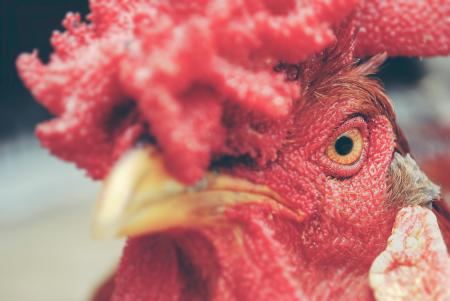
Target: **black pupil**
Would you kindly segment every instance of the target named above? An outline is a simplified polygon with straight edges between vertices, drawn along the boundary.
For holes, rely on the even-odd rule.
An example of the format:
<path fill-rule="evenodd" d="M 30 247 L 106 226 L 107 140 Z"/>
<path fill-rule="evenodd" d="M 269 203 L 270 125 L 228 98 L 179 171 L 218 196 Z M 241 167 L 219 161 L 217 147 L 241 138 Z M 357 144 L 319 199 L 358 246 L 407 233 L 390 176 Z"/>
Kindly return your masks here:
<path fill-rule="evenodd" d="M 353 147 L 353 140 L 347 136 L 342 136 L 338 138 L 335 143 L 335 149 L 338 154 L 342 156 L 348 155 L 352 151 Z"/>

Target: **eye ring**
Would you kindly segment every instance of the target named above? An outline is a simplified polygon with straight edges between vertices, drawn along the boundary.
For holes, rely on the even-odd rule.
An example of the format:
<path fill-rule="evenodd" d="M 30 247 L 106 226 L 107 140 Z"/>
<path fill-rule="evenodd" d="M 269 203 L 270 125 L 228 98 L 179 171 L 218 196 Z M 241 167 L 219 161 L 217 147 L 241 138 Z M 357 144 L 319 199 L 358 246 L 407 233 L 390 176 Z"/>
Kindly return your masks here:
<path fill-rule="evenodd" d="M 361 168 L 365 160 L 368 149 L 368 126 L 366 120 L 360 115 L 349 120 L 336 129 L 327 141 L 324 146 L 320 161 L 322 166 L 327 174 L 333 177 L 340 178 L 348 178 L 354 176 Z"/>

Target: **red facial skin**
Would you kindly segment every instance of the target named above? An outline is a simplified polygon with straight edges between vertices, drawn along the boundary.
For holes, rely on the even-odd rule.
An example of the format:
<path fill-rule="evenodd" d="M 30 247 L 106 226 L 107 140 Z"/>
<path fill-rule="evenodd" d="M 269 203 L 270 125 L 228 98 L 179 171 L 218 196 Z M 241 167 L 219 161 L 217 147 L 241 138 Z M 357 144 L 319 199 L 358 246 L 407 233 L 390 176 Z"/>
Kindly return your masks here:
<path fill-rule="evenodd" d="M 368 270 L 375 257 L 385 248 L 397 210 L 387 207 L 387 174 L 396 142 L 394 131 L 388 118 L 367 99 L 377 93 L 359 93 L 358 87 L 349 86 L 329 91 L 329 95 L 306 104 L 295 117 L 294 124 L 284 142 L 276 161 L 263 168 L 250 168 L 246 166 L 238 166 L 224 171 L 271 187 L 287 199 L 289 208 L 298 209 L 307 214 L 306 220 L 300 222 L 289 216 L 287 212 L 276 212 L 268 205 L 243 205 L 228 209 L 229 227 L 216 226 L 175 231 L 161 235 L 132 239 L 128 242 L 118 273 L 113 300 L 352 300 L 371 300 L 373 296 L 368 284 Z M 335 166 L 332 172 L 326 162 L 325 150 L 333 138 L 351 127 L 361 128 L 364 136 L 366 153 L 350 172 L 348 167 Z"/>

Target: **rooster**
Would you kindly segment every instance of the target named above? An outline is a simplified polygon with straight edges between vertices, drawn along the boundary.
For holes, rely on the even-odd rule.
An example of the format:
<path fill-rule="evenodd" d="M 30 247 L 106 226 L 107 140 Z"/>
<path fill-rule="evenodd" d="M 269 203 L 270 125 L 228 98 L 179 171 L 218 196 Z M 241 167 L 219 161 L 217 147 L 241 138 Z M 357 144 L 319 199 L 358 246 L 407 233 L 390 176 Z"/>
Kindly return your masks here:
<path fill-rule="evenodd" d="M 37 134 L 44 146 L 61 159 L 74 162 L 95 179 L 104 179 L 104 186 L 96 210 L 93 228 L 96 237 L 129 237 L 117 272 L 96 295 L 95 300 L 432 300 L 450 300 L 450 262 L 445 241 L 449 241 L 448 205 L 440 198 L 439 188 L 429 180 L 409 154 L 408 144 L 396 122 L 392 105 L 379 83 L 371 77 L 388 55 L 430 56 L 450 54 L 449 27 L 450 3 L 438 0 L 389 2 L 378 0 L 287 1 L 209 0 L 184 1 L 116 0 L 91 0 L 90 21 L 84 24 L 78 14 L 69 13 L 63 23 L 67 31 L 54 33 L 52 40 L 55 51 L 47 65 L 40 63 L 36 52 L 22 55 L 18 60 L 19 73 L 36 98 L 58 118 L 38 126 Z M 372 54 L 371 59 L 357 61 Z"/>

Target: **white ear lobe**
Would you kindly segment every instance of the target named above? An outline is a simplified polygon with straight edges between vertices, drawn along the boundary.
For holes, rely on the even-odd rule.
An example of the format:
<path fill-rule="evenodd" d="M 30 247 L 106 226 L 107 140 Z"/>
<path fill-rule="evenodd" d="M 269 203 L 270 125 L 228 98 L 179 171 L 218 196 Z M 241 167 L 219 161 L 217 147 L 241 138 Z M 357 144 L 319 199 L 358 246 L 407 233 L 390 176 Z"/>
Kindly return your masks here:
<path fill-rule="evenodd" d="M 422 205 L 430 205 L 432 201 L 438 199 L 440 195 L 440 187 L 433 183 L 419 167 L 415 160 L 408 153 L 405 157 L 395 152 L 389 171 L 388 187 L 389 195 L 389 201 L 391 205 L 399 205 L 403 207 L 407 206 Z"/>
<path fill-rule="evenodd" d="M 450 258 L 435 216 L 431 210 L 418 206 L 412 206 L 400 210 L 397 215 L 392 234 L 389 238 L 386 249 L 374 260 L 369 273 L 369 282 L 377 301 L 393 300 L 397 301 L 420 300 L 450 300 Z"/>

